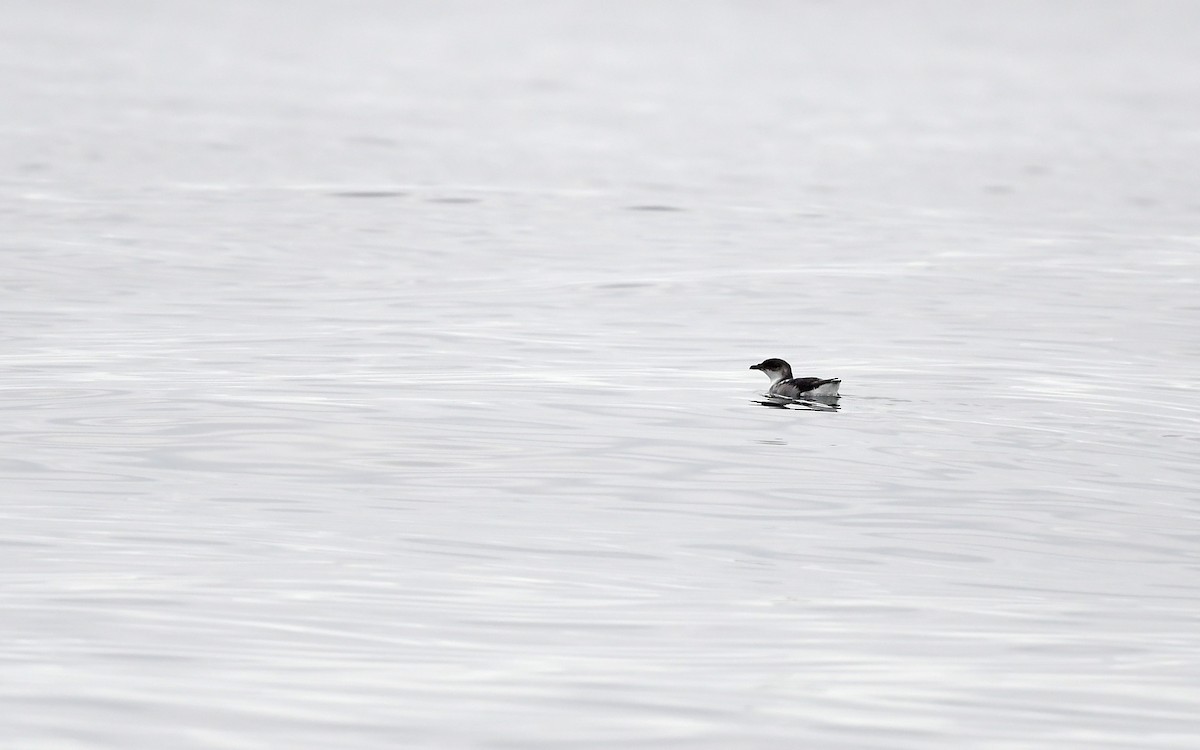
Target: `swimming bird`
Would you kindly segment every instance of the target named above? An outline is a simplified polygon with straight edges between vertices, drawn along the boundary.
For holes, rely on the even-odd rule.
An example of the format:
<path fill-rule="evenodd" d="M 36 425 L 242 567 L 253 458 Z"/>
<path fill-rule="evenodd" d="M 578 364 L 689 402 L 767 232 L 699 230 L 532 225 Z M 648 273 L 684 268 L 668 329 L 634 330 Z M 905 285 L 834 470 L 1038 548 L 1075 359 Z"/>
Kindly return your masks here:
<path fill-rule="evenodd" d="M 767 394 L 791 398 L 804 398 L 813 396 L 826 397 L 838 396 L 838 389 L 842 381 L 838 378 L 830 378 L 826 379 L 814 377 L 794 378 L 791 367 L 788 362 L 777 358 L 769 358 L 758 364 L 750 366 L 750 370 L 760 370 L 772 380 Z"/>

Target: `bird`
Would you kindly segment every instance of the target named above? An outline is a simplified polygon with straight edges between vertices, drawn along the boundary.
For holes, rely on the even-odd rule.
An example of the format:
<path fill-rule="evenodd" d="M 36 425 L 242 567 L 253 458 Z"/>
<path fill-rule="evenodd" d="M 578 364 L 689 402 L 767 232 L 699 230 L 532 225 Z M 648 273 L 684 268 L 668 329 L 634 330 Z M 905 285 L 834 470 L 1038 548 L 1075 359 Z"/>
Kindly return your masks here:
<path fill-rule="evenodd" d="M 758 364 L 752 365 L 748 369 L 761 371 L 771 379 L 768 395 L 790 398 L 825 397 L 836 397 L 841 382 L 840 378 L 824 378 L 810 377 L 794 378 L 791 366 L 784 360 L 776 358 L 769 358 Z"/>

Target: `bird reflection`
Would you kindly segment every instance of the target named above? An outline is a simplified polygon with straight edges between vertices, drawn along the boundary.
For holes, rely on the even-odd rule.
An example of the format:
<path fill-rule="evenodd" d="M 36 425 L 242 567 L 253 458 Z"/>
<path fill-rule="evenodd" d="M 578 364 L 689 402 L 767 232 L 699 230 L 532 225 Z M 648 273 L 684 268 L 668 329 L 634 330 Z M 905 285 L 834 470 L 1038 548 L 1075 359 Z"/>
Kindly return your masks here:
<path fill-rule="evenodd" d="M 839 396 L 818 396 L 814 395 L 807 398 L 791 398 L 779 396 L 768 395 L 759 400 L 754 400 L 753 402 L 769 408 L 828 412 L 840 411 Z"/>

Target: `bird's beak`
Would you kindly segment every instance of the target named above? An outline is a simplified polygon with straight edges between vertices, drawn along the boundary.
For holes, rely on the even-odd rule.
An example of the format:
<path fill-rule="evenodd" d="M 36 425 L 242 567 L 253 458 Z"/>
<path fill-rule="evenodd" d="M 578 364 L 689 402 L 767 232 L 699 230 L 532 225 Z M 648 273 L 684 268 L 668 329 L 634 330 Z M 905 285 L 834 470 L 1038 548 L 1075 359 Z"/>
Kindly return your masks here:
<path fill-rule="evenodd" d="M 762 370 L 761 365 L 756 364 L 749 367 L 748 369 L 753 370 Z"/>

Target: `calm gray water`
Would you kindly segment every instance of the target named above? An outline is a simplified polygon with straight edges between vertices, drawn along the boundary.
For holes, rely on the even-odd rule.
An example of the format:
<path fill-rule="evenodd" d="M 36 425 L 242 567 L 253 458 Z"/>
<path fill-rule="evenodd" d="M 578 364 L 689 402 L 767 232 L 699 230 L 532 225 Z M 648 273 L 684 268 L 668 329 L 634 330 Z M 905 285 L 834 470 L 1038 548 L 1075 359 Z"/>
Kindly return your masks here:
<path fill-rule="evenodd" d="M 519 748 L 1119 749 L 1200 747 L 1200 12 L 1193 2 L 648 2 L 76 3 L 52 0 L 8 8 L 0 33 L 0 358 L 0 602 L 0 747 L 16 750 Z M 801 373 L 844 378 L 838 412 L 757 406 L 767 381 L 747 366 L 772 355 L 790 359 Z"/>

